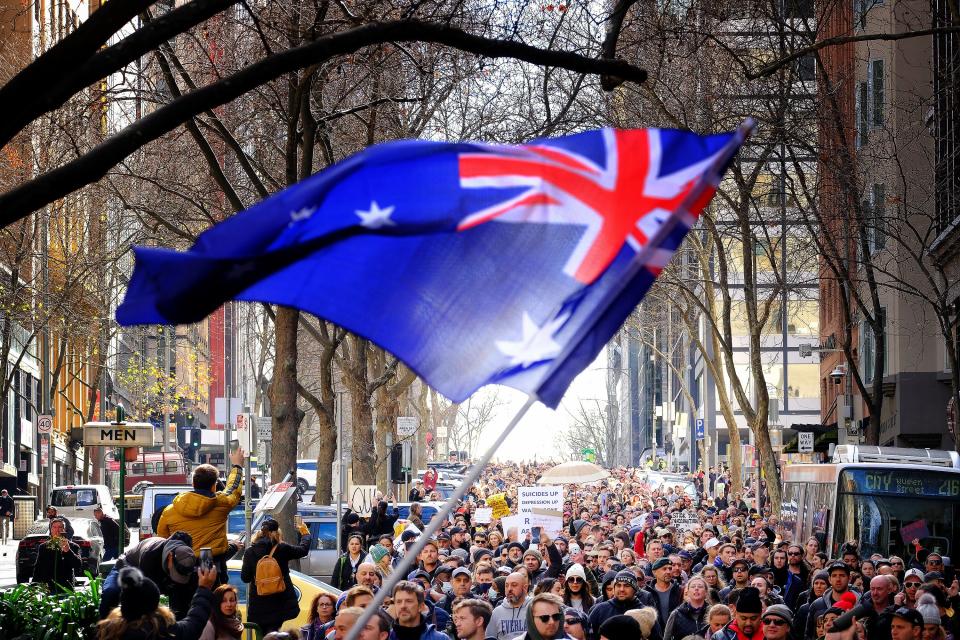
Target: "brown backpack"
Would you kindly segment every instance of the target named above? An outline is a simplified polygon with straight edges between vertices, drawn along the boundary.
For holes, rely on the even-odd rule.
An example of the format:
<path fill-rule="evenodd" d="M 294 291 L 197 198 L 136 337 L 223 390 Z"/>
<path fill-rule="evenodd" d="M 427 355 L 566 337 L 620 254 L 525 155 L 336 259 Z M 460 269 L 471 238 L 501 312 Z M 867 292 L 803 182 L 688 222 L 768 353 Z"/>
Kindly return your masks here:
<path fill-rule="evenodd" d="M 255 576 L 255 583 L 258 596 L 270 595 L 284 592 L 286 588 L 281 569 L 279 564 L 273 556 L 274 552 L 278 545 L 274 545 L 269 554 L 263 557 L 257 562 Z"/>

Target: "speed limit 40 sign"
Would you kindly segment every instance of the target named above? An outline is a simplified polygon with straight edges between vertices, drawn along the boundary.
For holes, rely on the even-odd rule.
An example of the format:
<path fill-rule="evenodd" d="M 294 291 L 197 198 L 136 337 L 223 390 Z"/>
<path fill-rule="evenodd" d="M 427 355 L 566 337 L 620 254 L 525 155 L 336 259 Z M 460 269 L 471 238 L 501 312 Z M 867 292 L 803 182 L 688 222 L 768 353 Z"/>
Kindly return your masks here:
<path fill-rule="evenodd" d="M 52 432 L 52 425 L 53 419 L 51 415 L 37 415 L 37 432 L 43 434 L 48 434 Z"/>

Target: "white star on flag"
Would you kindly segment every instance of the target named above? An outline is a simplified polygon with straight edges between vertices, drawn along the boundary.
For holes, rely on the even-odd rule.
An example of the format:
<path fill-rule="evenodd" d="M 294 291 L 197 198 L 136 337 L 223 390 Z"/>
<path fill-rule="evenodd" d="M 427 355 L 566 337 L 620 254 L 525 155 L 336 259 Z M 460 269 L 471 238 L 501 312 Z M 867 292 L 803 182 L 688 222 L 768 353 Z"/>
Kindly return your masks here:
<path fill-rule="evenodd" d="M 371 229 L 378 229 L 385 226 L 395 226 L 396 224 L 390 217 L 396 207 L 390 206 L 381 209 L 376 201 L 372 201 L 368 211 L 358 210 L 354 211 L 361 219 L 360 225 Z"/>
<path fill-rule="evenodd" d="M 510 356 L 510 364 L 527 367 L 536 362 L 551 359 L 559 353 L 562 346 L 553 339 L 554 335 L 568 318 L 569 314 L 556 318 L 540 327 L 532 320 L 528 313 L 524 312 L 522 320 L 522 338 L 518 341 L 496 341 L 497 348 L 506 355 Z"/>
<path fill-rule="evenodd" d="M 291 222 L 297 222 L 306 220 L 310 218 L 317 209 L 314 207 L 304 207 L 298 210 L 291 211 L 290 217 Z"/>

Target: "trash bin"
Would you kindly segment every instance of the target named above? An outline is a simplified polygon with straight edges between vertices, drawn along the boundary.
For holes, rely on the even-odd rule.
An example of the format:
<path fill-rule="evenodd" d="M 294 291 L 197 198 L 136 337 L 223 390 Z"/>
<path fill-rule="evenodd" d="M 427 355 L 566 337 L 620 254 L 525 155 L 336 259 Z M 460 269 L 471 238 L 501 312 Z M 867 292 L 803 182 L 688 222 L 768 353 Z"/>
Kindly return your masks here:
<path fill-rule="evenodd" d="M 13 496 L 15 504 L 14 529 L 14 538 L 19 540 L 26 536 L 32 524 L 36 521 L 37 507 L 37 497 L 28 495 L 26 496 L 19 495 Z"/>

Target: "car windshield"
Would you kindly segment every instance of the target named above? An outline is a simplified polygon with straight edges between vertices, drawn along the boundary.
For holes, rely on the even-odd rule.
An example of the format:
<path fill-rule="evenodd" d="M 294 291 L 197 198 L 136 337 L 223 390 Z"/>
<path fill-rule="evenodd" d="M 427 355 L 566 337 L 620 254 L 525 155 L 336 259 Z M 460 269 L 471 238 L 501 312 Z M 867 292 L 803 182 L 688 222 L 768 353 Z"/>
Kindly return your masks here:
<path fill-rule="evenodd" d="M 97 493 L 94 489 L 86 488 L 64 488 L 62 489 L 56 489 L 52 492 L 51 505 L 55 507 L 64 507 L 93 506 L 98 504 Z"/>

